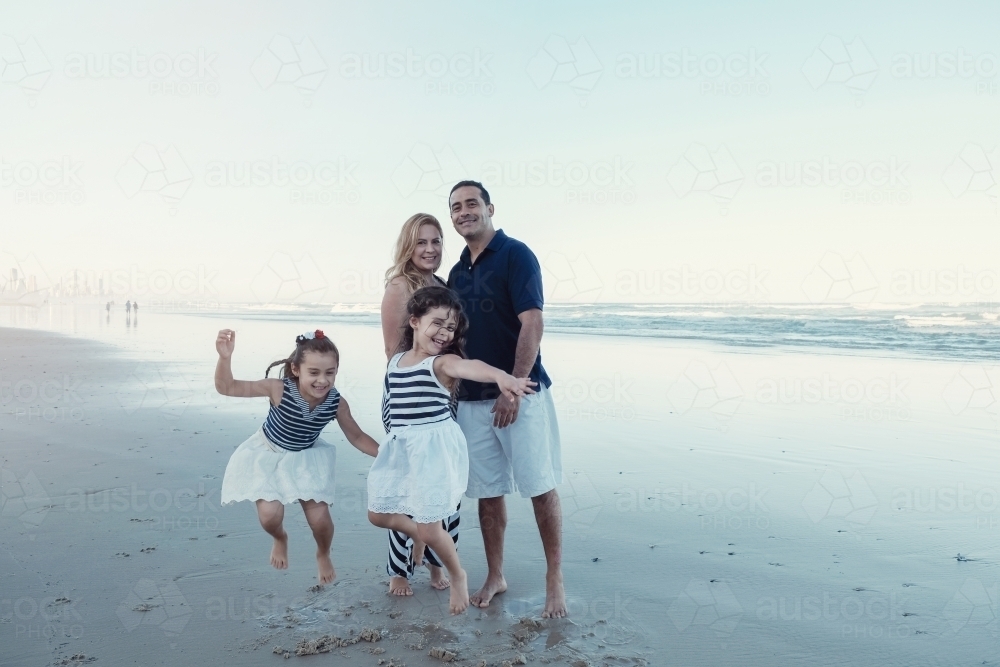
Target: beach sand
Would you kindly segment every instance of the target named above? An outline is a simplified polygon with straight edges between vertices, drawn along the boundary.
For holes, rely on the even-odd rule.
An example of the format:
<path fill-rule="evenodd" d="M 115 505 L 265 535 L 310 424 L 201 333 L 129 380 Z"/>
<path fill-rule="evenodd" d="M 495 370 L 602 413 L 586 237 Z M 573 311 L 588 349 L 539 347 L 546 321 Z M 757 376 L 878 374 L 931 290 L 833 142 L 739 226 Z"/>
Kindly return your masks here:
<path fill-rule="evenodd" d="M 214 333 L 225 325 L 237 328 L 236 377 L 256 378 L 301 329 L 324 327 L 342 349 L 340 386 L 362 428 L 379 438 L 378 399 L 384 361 L 378 328 L 355 325 L 257 321 L 144 313 L 142 327 L 125 330 L 91 314 L 0 329 L 0 466 L 3 476 L 0 587 L 0 661 L 3 665 L 269 663 L 319 652 L 335 664 L 428 665 L 453 656 L 456 664 L 680 665 L 817 664 L 992 664 L 1000 623 L 996 550 L 1000 528 L 996 402 L 974 385 L 982 368 L 953 362 L 769 349 L 752 350 L 664 340 L 546 334 L 542 357 L 553 379 L 563 441 L 564 567 L 570 618 L 542 620 L 544 559 L 528 500 L 510 496 L 505 569 L 510 589 L 489 608 L 449 617 L 446 594 L 429 589 L 426 570 L 417 575 L 412 598 L 389 598 L 384 567 L 386 535 L 366 521 L 364 488 L 369 459 L 349 446 L 334 424 L 325 435 L 340 448 L 333 556 L 339 579 L 317 589 L 314 544 L 298 506 L 286 507 L 291 567 L 279 572 L 268 566 L 269 543 L 249 503 L 219 507 L 221 479 L 230 453 L 259 426 L 267 409 L 264 401 L 224 399 L 213 391 Z M 486 573 L 474 500 L 464 504 L 460 553 L 474 591 Z"/>

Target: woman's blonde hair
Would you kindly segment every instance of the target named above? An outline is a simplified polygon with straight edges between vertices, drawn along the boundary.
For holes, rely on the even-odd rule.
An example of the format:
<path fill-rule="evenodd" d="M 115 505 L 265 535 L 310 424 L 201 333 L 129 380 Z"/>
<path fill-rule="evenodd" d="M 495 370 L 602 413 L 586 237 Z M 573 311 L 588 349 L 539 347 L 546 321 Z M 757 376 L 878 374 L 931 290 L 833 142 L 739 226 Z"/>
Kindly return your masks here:
<path fill-rule="evenodd" d="M 443 230 L 441 224 L 434 216 L 424 213 L 419 213 L 412 216 L 403 224 L 395 245 L 393 265 L 386 271 L 385 278 L 386 287 L 395 278 L 402 276 L 407 284 L 408 290 L 411 294 L 424 285 L 424 277 L 411 261 L 412 254 L 417 245 L 420 228 L 425 224 L 434 226 L 442 237 L 442 250 L 443 248 Z"/>

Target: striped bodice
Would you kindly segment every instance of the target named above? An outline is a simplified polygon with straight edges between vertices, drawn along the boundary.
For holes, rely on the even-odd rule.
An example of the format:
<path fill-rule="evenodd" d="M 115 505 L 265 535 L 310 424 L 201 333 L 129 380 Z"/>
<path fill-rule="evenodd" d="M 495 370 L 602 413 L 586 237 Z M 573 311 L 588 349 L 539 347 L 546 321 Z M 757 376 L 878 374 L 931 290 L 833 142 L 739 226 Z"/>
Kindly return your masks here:
<path fill-rule="evenodd" d="M 401 368 L 396 364 L 404 353 L 398 353 L 389 362 L 383 388 L 382 412 L 383 422 L 387 432 L 393 428 L 434 423 L 454 418 L 455 403 L 451 394 L 437 378 L 433 370 L 433 366 L 436 356 L 429 357 L 412 366 Z"/>
<path fill-rule="evenodd" d="M 285 449 L 295 451 L 306 449 L 312 446 L 326 425 L 336 418 L 340 400 L 340 393 L 333 387 L 322 404 L 311 411 L 308 402 L 301 396 L 295 378 L 284 378 L 283 383 L 284 387 L 281 402 L 276 406 L 272 405 L 262 428 L 268 440 Z"/>

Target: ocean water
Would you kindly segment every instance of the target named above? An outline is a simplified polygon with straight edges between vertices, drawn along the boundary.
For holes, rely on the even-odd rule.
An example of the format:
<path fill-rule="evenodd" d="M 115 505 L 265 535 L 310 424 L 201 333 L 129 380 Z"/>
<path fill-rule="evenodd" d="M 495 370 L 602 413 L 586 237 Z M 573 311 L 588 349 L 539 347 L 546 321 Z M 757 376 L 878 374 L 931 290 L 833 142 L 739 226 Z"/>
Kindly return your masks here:
<path fill-rule="evenodd" d="M 1000 303 L 977 303 L 959 304 L 621 304 L 546 304 L 546 330 L 559 333 L 656 338 L 702 341 L 747 348 L 779 347 L 874 351 L 923 358 L 981 361 L 1000 360 Z M 310 319 L 379 326 L 379 304 L 304 304 L 256 305 L 229 304 L 186 310 L 187 314 L 277 321 Z"/>

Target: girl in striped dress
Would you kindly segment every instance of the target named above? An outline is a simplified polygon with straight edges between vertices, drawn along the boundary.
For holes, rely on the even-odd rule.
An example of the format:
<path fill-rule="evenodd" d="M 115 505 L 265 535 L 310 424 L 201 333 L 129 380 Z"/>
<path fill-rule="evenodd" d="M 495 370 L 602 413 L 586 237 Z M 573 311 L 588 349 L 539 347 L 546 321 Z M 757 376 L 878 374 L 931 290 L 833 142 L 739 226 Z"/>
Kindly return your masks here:
<path fill-rule="evenodd" d="M 356 448 L 372 457 L 378 453 L 378 443 L 361 430 L 351 415 L 349 407 L 334 386 L 339 363 L 339 353 L 335 345 L 319 330 L 297 336 L 295 349 L 289 357 L 268 367 L 264 379 L 253 381 L 234 380 L 230 362 L 235 346 L 235 332 L 227 329 L 219 332 L 216 343 L 219 358 L 215 375 L 215 385 L 220 394 L 237 397 L 268 397 L 271 407 L 262 428 L 239 446 L 229 460 L 222 485 L 221 500 L 225 504 L 246 500 L 255 501 L 261 526 L 274 538 L 269 562 L 277 569 L 286 569 L 288 561 L 287 534 L 283 528 L 284 504 L 300 502 L 317 545 L 318 580 L 321 585 L 333 581 L 336 575 L 330 556 L 334 528 L 328 505 L 334 501 L 336 447 L 319 437 L 325 426 L 336 419 L 348 441 Z M 266 377 L 273 366 L 281 366 L 278 380 Z"/>
<path fill-rule="evenodd" d="M 464 612 L 469 603 L 466 573 L 461 567 L 454 542 L 441 521 L 452 515 L 466 489 L 468 480 L 468 455 L 465 437 L 451 414 L 452 395 L 460 379 L 495 383 L 508 398 L 533 393 L 530 379 L 514 377 L 480 361 L 464 359 L 463 345 L 468 323 L 457 296 L 446 287 L 430 286 L 416 290 L 406 305 L 409 318 L 401 349 L 407 350 L 392 357 L 387 368 L 382 414 L 391 427 L 379 450 L 368 477 L 369 519 L 374 525 L 402 532 L 414 539 L 417 553 L 426 545 L 432 548 L 451 578 L 450 609 L 453 614 Z"/>

